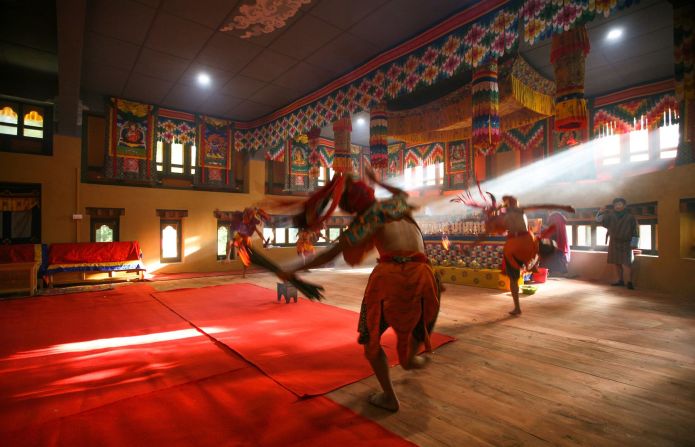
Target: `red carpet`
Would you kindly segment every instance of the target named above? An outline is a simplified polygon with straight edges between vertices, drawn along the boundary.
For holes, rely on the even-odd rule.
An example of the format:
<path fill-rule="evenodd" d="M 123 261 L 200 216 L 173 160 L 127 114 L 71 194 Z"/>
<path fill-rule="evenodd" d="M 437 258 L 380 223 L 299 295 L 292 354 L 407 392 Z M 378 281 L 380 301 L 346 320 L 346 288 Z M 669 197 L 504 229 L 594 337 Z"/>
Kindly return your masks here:
<path fill-rule="evenodd" d="M 372 372 L 363 355 L 362 347 L 356 343 L 357 333 L 358 313 L 300 298 L 298 303 L 277 303 L 275 291 L 249 284 L 231 284 L 219 286 L 158 292 L 153 295 L 186 319 L 201 327 L 217 327 L 221 330 L 212 336 L 258 367 L 279 383 L 300 396 L 323 394 L 370 376 Z M 397 364 L 396 341 L 393 332 L 389 331 L 384 335 L 383 342 L 386 353 L 392 365 Z M 434 348 L 451 341 L 451 337 L 434 333 L 432 339 Z"/>
<path fill-rule="evenodd" d="M 139 284 L 120 287 L 113 290 L 48 297 L 38 297 L 0 302 L 0 324 L 3 328 L 0 340 L 0 437 L 9 430 L 26 428 L 58 417 L 65 417 L 126 398 L 245 367 L 247 363 L 239 358 L 223 352 L 206 337 L 152 298 L 150 285 Z"/>
<path fill-rule="evenodd" d="M 259 343 L 252 357 L 269 357 L 268 368 L 291 381 L 311 384 L 317 381 L 327 388 L 362 378 L 339 372 L 358 369 L 362 377 L 370 374 L 354 340 L 356 314 L 302 299 L 299 304 L 275 304 L 273 291 L 248 285 L 207 288 L 193 294 L 191 290 L 159 294 L 181 308 L 207 309 L 195 323 L 210 336 L 204 335 L 153 297 L 153 289 L 147 284 L 125 285 L 112 290 L 47 297 L 34 297 L 0 302 L 0 323 L 3 329 L 0 341 L 0 444 L 4 446 L 286 446 L 408 446 L 413 445 L 371 421 L 321 396 L 303 400 L 209 337 L 225 334 L 225 338 Z M 324 333 L 319 342 L 283 345 L 282 340 L 301 338 L 303 325 L 320 328 L 324 324 L 348 326 L 343 347 L 337 334 Z M 296 334 L 282 332 L 292 329 L 288 317 L 295 318 Z M 246 323 L 235 328 L 244 312 Z M 333 381 L 329 387 L 321 377 L 325 375 Z"/>
<path fill-rule="evenodd" d="M 256 446 L 260 447 L 319 446 L 412 446 L 415 445 L 389 432 L 377 424 L 323 397 L 299 399 L 254 368 L 250 367 L 206 379 L 128 399 L 103 407 L 52 421 L 26 431 L 7 433 L 4 445 L 19 447 L 31 445 L 50 446 L 101 446 L 105 447 L 140 446 L 197 446 Z"/>

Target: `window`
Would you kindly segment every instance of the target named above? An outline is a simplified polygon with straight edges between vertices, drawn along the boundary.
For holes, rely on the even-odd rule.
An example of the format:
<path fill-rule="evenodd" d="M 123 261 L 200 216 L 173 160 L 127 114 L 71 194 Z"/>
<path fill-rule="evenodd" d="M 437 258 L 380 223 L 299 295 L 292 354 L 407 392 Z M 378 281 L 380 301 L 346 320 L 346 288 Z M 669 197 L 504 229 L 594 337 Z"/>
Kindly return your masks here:
<path fill-rule="evenodd" d="M 675 123 L 668 124 L 665 120 L 665 124 L 659 128 L 659 151 L 661 159 L 671 159 L 676 157 L 677 153 L 677 149 L 679 142 L 679 125 Z M 670 110 L 669 111 L 669 118 L 671 117 Z"/>
<path fill-rule="evenodd" d="M 0 243 L 5 244 L 30 243 L 41 243 L 41 213 L 40 209 L 41 185 L 35 184 L 18 184 L 0 183 L 0 201 L 3 206 L 0 212 Z"/>
<path fill-rule="evenodd" d="M 162 219 L 160 222 L 160 238 L 161 242 L 160 251 L 160 259 L 162 263 L 181 262 L 181 219 Z"/>
<path fill-rule="evenodd" d="M 425 186 L 434 186 L 443 184 L 444 174 L 444 163 L 437 163 L 424 166 L 420 165 L 404 169 L 404 184 L 406 190 L 415 189 Z"/>
<path fill-rule="evenodd" d="M 197 150 L 196 146 L 192 145 L 185 146 L 182 144 L 174 142 L 170 144 L 162 141 L 158 141 L 156 147 L 155 160 L 157 171 L 163 173 L 164 176 L 185 177 L 194 176 L 197 172 Z"/>
<path fill-rule="evenodd" d="M 330 241 L 335 241 L 339 238 L 342 231 L 343 230 L 339 227 L 329 227 L 329 229 L 328 236 Z"/>
<path fill-rule="evenodd" d="M 217 223 L 217 250 L 216 254 L 217 260 L 223 260 L 226 258 L 228 245 L 232 240 L 233 235 L 230 232 L 230 226 L 229 222 L 218 220 Z M 235 259 L 235 253 L 231 246 L 230 249 L 230 259 Z"/>
<path fill-rule="evenodd" d="M 165 263 L 180 262 L 182 259 L 182 222 L 183 218 L 188 216 L 188 210 L 177 210 L 157 209 L 156 213 L 160 218 L 160 262 Z"/>
<path fill-rule="evenodd" d="M 119 241 L 119 221 L 116 217 L 115 219 L 92 218 L 90 221 L 90 242 L 115 242 Z"/>
<path fill-rule="evenodd" d="M 570 247 L 574 245 L 573 238 L 573 229 L 572 225 L 566 225 L 567 242 L 569 247 Z"/>
<path fill-rule="evenodd" d="M 591 234 L 591 225 L 577 225 L 577 240 L 576 245 L 583 247 L 592 247 Z"/>
<path fill-rule="evenodd" d="M 86 213 L 90 218 L 90 242 L 116 242 L 120 240 L 119 235 L 120 216 L 125 215 L 125 208 L 110 208 L 86 207 Z"/>
<path fill-rule="evenodd" d="M 602 165 L 614 165 L 620 163 L 620 136 L 615 134 L 605 136 L 599 139 L 599 148 L 602 159 Z"/>
<path fill-rule="evenodd" d="M 594 221 L 593 217 L 588 217 L 596 215 L 597 209 L 577 210 L 577 215 L 583 215 L 582 220 L 574 220 L 567 225 L 568 243 L 573 250 L 589 250 L 606 251 L 609 243 L 610 238 L 607 233 L 607 229 Z M 640 204 L 631 204 L 627 207 L 629 211 L 636 219 L 639 227 L 640 237 L 638 247 L 643 254 L 658 255 L 657 227 L 657 206 L 655 202 Z"/>
<path fill-rule="evenodd" d="M 598 246 L 603 247 L 607 247 L 608 243 L 608 233 L 606 228 L 599 225 L 597 225 L 596 228 L 596 241 L 595 245 Z"/>
<path fill-rule="evenodd" d="M 642 129 L 640 130 L 635 130 L 629 133 L 629 158 L 630 162 L 637 162 L 649 160 L 649 134 L 647 129 Z"/>
<path fill-rule="evenodd" d="M 325 186 L 327 179 L 329 175 L 328 170 L 331 168 L 320 167 L 319 169 L 319 173 L 317 181 L 317 186 L 320 187 Z"/>
<path fill-rule="evenodd" d="M 50 155 L 52 148 L 52 108 L 48 105 L 17 100 L 7 100 L 0 97 L 0 150 L 14 152 Z"/>

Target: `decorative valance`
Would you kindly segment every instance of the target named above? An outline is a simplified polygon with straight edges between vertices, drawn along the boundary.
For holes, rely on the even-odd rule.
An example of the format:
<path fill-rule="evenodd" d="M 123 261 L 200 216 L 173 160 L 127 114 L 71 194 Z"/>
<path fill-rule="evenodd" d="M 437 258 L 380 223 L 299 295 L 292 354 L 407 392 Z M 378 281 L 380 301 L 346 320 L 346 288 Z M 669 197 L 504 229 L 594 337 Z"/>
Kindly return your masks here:
<path fill-rule="evenodd" d="M 156 209 L 156 215 L 161 218 L 166 219 L 178 219 L 188 217 L 188 210 L 180 210 L 160 209 Z"/>
<path fill-rule="evenodd" d="M 111 218 L 123 216 L 125 215 L 125 208 L 106 208 L 90 207 L 86 207 L 86 214 L 92 217 Z"/>
<path fill-rule="evenodd" d="M 519 56 L 515 60 L 512 67 L 511 79 L 512 93 L 515 100 L 528 109 L 543 115 L 548 116 L 554 114 L 554 98 L 556 87 L 554 81 L 545 78 L 528 64 L 523 57 Z"/>
<path fill-rule="evenodd" d="M 680 121 L 678 101 L 673 91 L 600 107 L 593 111 L 593 135 L 603 134 L 605 129 L 609 128 L 614 133 L 625 133 L 646 128 L 654 129 L 666 124 L 675 124 Z"/>
<path fill-rule="evenodd" d="M 541 121 L 514 129 L 503 132 L 501 141 L 496 152 L 517 151 L 541 151 L 545 148 L 546 142 L 547 124 L 547 120 L 541 120 Z"/>
<path fill-rule="evenodd" d="M 457 141 L 470 139 L 472 135 L 472 98 L 471 85 L 468 84 L 439 99 L 416 108 L 403 111 L 389 111 L 389 137 L 413 144 L 420 144 L 436 141 Z M 551 95 L 554 91 L 554 83 L 544 78 L 530 67 L 521 57 L 499 66 L 498 78 L 500 127 L 502 131 L 531 124 L 548 116 L 540 111 L 552 110 L 554 99 Z"/>
<path fill-rule="evenodd" d="M 157 112 L 157 133 L 156 140 L 165 142 L 169 144 L 178 143 L 185 145 L 196 145 L 197 134 L 196 129 L 196 116 L 188 113 L 167 109 L 160 108 Z"/>
<path fill-rule="evenodd" d="M 333 147 L 322 144 L 318 146 L 318 151 L 320 158 L 321 164 L 323 167 L 330 168 L 332 167 L 334 158 L 334 154 L 335 152 Z"/>
<path fill-rule="evenodd" d="M 428 144 L 409 147 L 405 147 L 405 167 L 412 167 L 421 165 L 426 166 L 431 164 L 442 163 L 444 162 L 444 143 L 437 142 Z"/>
<path fill-rule="evenodd" d="M 4 195 L 0 195 L 0 211 L 21 212 L 30 210 L 35 207 L 39 206 L 39 200 L 36 196 L 18 195 Z"/>
<path fill-rule="evenodd" d="M 265 159 L 267 160 L 279 162 L 284 162 L 285 158 L 286 148 L 286 141 L 281 141 L 277 146 L 268 149 L 265 155 Z"/>
<path fill-rule="evenodd" d="M 397 97 L 476 68 L 485 60 L 493 58 L 499 59 L 515 51 L 519 42 L 519 23 L 521 19 L 526 42 L 532 42 L 586 23 L 601 15 L 606 17 L 621 9 L 634 4 L 637 0 L 614 0 L 606 1 L 584 0 L 565 1 L 549 0 L 522 0 L 510 2 L 478 2 L 424 33 L 387 52 L 376 57 L 364 65 L 315 92 L 264 118 L 248 123 L 240 123 L 237 141 L 242 146 L 251 150 L 276 146 L 279 140 L 306 132 L 313 126 L 324 127 L 343 115 L 369 110 L 379 102 Z"/>

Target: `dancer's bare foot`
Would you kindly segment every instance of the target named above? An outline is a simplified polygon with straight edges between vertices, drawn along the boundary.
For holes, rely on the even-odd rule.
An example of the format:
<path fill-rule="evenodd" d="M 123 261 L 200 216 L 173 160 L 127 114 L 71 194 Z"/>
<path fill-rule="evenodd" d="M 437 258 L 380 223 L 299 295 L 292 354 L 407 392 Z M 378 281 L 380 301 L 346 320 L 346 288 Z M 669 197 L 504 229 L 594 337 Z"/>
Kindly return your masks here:
<path fill-rule="evenodd" d="M 521 309 L 514 309 L 514 310 L 509 312 L 510 315 L 517 316 L 522 314 Z"/>
<path fill-rule="evenodd" d="M 393 412 L 399 411 L 399 403 L 398 399 L 394 396 L 388 397 L 384 392 L 380 392 L 372 395 L 369 399 L 369 403 L 377 407 Z"/>
<path fill-rule="evenodd" d="M 413 357 L 410 361 L 409 367 L 406 369 L 420 369 L 425 368 L 429 361 L 429 358 L 421 355 L 415 355 L 417 356 L 413 356 Z"/>

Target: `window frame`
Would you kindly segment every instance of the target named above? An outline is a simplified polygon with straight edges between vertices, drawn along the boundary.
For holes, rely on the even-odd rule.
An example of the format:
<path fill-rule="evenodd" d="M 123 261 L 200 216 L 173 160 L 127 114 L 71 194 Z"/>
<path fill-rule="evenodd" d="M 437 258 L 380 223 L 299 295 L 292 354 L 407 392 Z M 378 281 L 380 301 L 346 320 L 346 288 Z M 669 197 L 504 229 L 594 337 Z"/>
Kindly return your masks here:
<path fill-rule="evenodd" d="M 16 135 L 0 133 L 0 152 L 21 153 L 26 154 L 51 156 L 53 147 L 53 104 L 4 96 L 0 95 L 0 106 L 5 104 L 13 106 L 16 110 L 18 117 L 17 125 L 6 123 L 1 124 L 18 128 Z M 43 110 L 43 128 L 25 125 L 24 120 L 24 116 L 28 113 L 29 109 L 35 109 L 38 108 Z M 42 138 L 26 136 L 24 134 L 24 129 L 37 130 L 43 130 Z"/>
<path fill-rule="evenodd" d="M 160 218 L 160 225 L 159 235 L 160 241 L 160 263 L 164 264 L 181 262 L 183 249 L 182 244 L 182 228 L 183 218 Z M 166 258 L 163 256 L 164 244 L 163 232 L 166 226 L 174 224 L 177 232 L 177 257 L 173 258 Z"/>
<path fill-rule="evenodd" d="M 113 232 L 113 242 L 120 242 L 120 219 L 117 217 L 112 218 L 96 217 L 90 217 L 90 242 L 96 243 L 96 230 L 102 225 L 106 225 L 112 228 Z"/>
<path fill-rule="evenodd" d="M 225 220 L 217 219 L 217 228 L 216 232 L 218 233 L 221 228 L 227 228 L 227 239 L 225 242 L 225 254 L 220 255 L 216 249 L 216 260 L 221 261 L 225 260 L 226 256 L 226 248 L 233 237 L 231 233 L 231 222 Z M 230 260 L 236 259 L 236 250 L 232 244 L 230 255 Z"/>
<path fill-rule="evenodd" d="M 156 151 L 155 153 L 155 168 L 159 176 L 163 178 L 182 179 L 193 180 L 200 172 L 200 167 L 194 161 L 192 154 L 192 148 L 193 144 L 181 144 L 183 152 L 183 158 L 182 173 L 172 172 L 172 163 L 171 163 L 173 143 L 169 143 L 165 141 L 159 141 L 155 143 L 155 152 L 158 148 L 157 147 L 161 142 L 162 148 L 162 163 L 156 161 Z M 196 156 L 199 149 L 196 145 Z M 179 167 L 179 164 L 174 167 Z M 162 170 L 159 169 L 161 166 Z"/>

